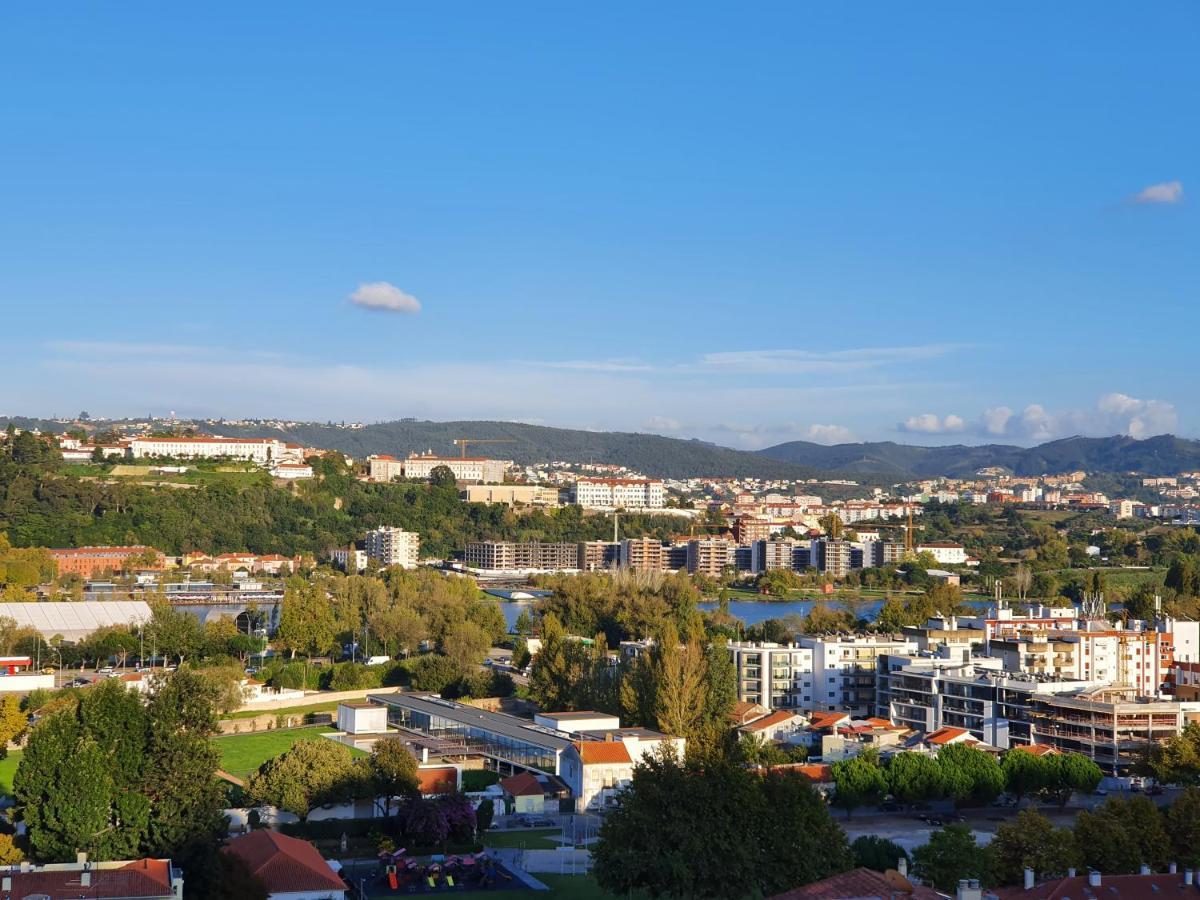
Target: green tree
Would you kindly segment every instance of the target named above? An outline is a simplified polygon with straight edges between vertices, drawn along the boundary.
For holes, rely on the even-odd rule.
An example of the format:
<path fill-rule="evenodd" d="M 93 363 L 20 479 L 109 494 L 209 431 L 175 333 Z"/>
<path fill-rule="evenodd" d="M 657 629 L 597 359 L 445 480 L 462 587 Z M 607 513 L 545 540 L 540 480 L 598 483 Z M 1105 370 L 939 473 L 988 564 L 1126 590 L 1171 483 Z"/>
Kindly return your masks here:
<path fill-rule="evenodd" d="M 1193 785 L 1200 785 L 1200 724 L 1192 722 L 1187 724 L 1179 734 L 1170 736 L 1165 742 L 1151 746 L 1147 752 L 1146 767 L 1153 775 L 1156 780 L 1164 784 Z"/>
<path fill-rule="evenodd" d="M 1058 769 L 1050 757 L 1038 756 L 1019 747 L 1007 752 L 1001 761 L 1001 769 L 1007 791 L 1012 794 L 1019 800 L 1029 795 L 1038 793 L 1054 786 L 1057 780 Z"/>
<path fill-rule="evenodd" d="M 386 811 L 389 815 L 392 797 L 411 797 L 419 795 L 416 758 L 409 751 L 404 742 L 396 738 L 385 738 L 378 741 L 373 745 L 369 759 L 369 767 L 375 791 L 385 797 Z"/>
<path fill-rule="evenodd" d="M 913 853 L 914 873 L 924 881 L 943 891 L 953 892 L 962 879 L 984 879 L 986 875 L 986 858 L 977 845 L 974 835 L 966 825 L 951 825 L 933 832 L 928 843 L 916 848 Z"/>
<path fill-rule="evenodd" d="M 1149 798 L 1142 796 L 1127 798 L 1110 798 L 1096 810 L 1080 812 L 1075 827 L 1076 842 L 1088 867 L 1110 874 L 1127 874 L 1137 872 L 1142 864 L 1149 864 L 1154 871 L 1165 868 L 1171 854 L 1171 842 L 1167 835 L 1162 814 Z"/>
<path fill-rule="evenodd" d="M 0 758 L 7 756 L 8 744 L 18 739 L 26 730 L 29 718 L 28 714 L 21 709 L 22 705 L 20 697 L 14 694 L 5 694 L 0 700 Z"/>
<path fill-rule="evenodd" d="M 364 771 L 356 765 L 347 746 L 331 741 L 316 739 L 296 742 L 291 749 L 263 764 L 257 772 L 251 775 L 246 785 L 247 793 L 256 803 L 275 806 L 292 813 L 305 820 L 313 807 L 321 803 L 349 801 L 362 792 Z"/>
<path fill-rule="evenodd" d="M 992 864 L 992 881 L 999 885 L 1015 885 L 1023 883 L 1024 868 L 1033 868 L 1039 879 L 1046 880 L 1065 876 L 1068 869 L 1081 866 L 1082 860 L 1073 832 L 1067 828 L 1055 828 L 1045 816 L 1032 809 L 1020 811 L 1016 819 L 999 825 L 989 847 Z"/>
<path fill-rule="evenodd" d="M 1166 830 L 1171 842 L 1172 853 L 1171 858 L 1186 867 L 1200 866 L 1200 788 L 1189 787 L 1179 794 L 1166 812 Z"/>
<path fill-rule="evenodd" d="M 335 643 L 336 628 L 331 604 L 320 586 L 293 577 L 288 583 L 282 603 L 276 641 L 294 657 L 299 653 L 309 656 L 321 655 L 329 651 Z"/>
<path fill-rule="evenodd" d="M 944 788 L 941 768 L 937 759 L 921 753 L 911 752 L 900 752 L 892 757 L 887 768 L 887 777 L 891 794 L 898 800 L 908 803 L 917 803 L 939 798 L 943 795 Z"/>
<path fill-rule="evenodd" d="M 874 806 L 882 801 L 888 790 L 888 781 L 879 765 L 877 756 L 869 750 L 859 755 L 834 763 L 832 767 L 832 774 L 836 788 L 833 800 L 834 804 L 846 810 L 848 817 L 858 806 Z"/>
<path fill-rule="evenodd" d="M 1103 776 L 1099 766 L 1089 758 L 1079 753 L 1065 753 L 1052 756 L 1046 758 L 1051 767 L 1052 779 L 1047 793 L 1056 797 L 1060 805 L 1065 805 L 1073 793 L 1090 794 L 1097 788 Z"/>
<path fill-rule="evenodd" d="M 900 860 L 911 861 L 907 851 L 895 842 L 876 835 L 864 835 L 855 839 L 850 845 L 855 866 L 868 868 L 882 872 L 897 868 Z"/>
<path fill-rule="evenodd" d="M 769 895 L 823 878 L 849 868 L 851 859 L 844 835 L 813 788 L 800 775 L 776 773 L 756 774 L 714 758 L 692 768 L 669 756 L 650 759 L 636 769 L 621 806 L 607 817 L 594 850 L 595 874 L 603 889 L 618 895 L 641 891 L 652 897 L 730 898 Z"/>
<path fill-rule="evenodd" d="M 938 761 L 942 771 L 946 794 L 961 804 L 990 802 L 1004 790 L 1004 775 L 994 757 L 985 752 L 964 744 L 946 744 L 938 750 Z"/>

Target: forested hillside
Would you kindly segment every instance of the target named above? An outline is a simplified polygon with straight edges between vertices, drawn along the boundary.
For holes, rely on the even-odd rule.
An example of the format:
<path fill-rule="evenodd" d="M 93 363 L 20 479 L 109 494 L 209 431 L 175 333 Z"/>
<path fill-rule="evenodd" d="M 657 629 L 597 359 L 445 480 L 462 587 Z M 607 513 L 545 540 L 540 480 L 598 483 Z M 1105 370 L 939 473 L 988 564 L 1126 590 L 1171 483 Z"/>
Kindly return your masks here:
<path fill-rule="evenodd" d="M 366 529 L 389 524 L 421 533 L 422 554 L 445 557 L 474 539 L 551 540 L 577 541 L 610 537 L 611 522 L 601 516 L 584 516 L 576 506 L 553 511 L 518 512 L 503 506 L 461 502 L 453 485 L 407 484 L 384 485 L 359 482 L 332 460 L 320 460 L 314 480 L 281 487 L 252 478 L 241 483 L 215 482 L 189 487 L 161 487 L 63 474 L 52 460 L 15 461 L 7 456 L 0 459 L 0 531 L 7 531 L 13 546 L 77 546 L 91 544 L 149 544 L 171 554 L 187 551 L 277 553 L 326 552 L 360 537 Z M 651 534 L 665 537 L 680 527 L 678 518 L 625 516 L 620 521 L 624 536 Z"/>

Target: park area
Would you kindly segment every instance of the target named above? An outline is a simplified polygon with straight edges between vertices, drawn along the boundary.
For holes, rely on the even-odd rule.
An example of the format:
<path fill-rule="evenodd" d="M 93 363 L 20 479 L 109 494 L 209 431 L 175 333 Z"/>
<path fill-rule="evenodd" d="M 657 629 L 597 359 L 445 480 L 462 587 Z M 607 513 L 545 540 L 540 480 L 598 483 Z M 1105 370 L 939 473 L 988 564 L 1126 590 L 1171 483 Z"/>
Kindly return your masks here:
<path fill-rule="evenodd" d="M 328 727 L 311 726 L 288 729 L 280 729 L 221 736 L 213 739 L 220 754 L 220 765 L 223 770 L 242 779 L 255 771 L 265 762 L 289 750 L 299 741 L 323 739 L 322 735 L 334 730 Z M 351 749 L 352 755 L 363 755 L 361 751 Z M 4 771 L 0 763 L 0 772 Z"/>

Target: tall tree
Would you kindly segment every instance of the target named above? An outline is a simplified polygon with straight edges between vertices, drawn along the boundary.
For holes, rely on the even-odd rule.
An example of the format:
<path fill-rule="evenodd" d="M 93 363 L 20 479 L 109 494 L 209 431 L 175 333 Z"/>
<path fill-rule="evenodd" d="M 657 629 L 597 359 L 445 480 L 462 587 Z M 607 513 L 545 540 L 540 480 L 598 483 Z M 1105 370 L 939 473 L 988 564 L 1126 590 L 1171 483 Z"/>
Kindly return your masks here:
<path fill-rule="evenodd" d="M 1027 809 L 1020 812 L 1015 820 L 1000 824 L 989 847 L 992 864 L 993 882 L 999 885 L 1022 884 L 1024 870 L 1031 867 L 1041 881 L 1064 876 L 1069 868 L 1078 867 L 1083 863 L 1071 829 L 1054 827 L 1047 818 L 1034 810 Z"/>
<path fill-rule="evenodd" d="M 914 873 L 923 880 L 943 891 L 953 891 L 962 879 L 983 879 L 986 875 L 986 862 L 984 854 L 980 853 L 974 835 L 966 825 L 951 825 L 933 832 L 928 843 L 916 848 L 913 853 Z"/>
<path fill-rule="evenodd" d="M 310 656 L 323 654 L 329 651 L 335 643 L 336 628 L 331 604 L 321 586 L 293 577 L 288 582 L 282 603 L 276 641 L 294 657 L 298 653 Z"/>
<path fill-rule="evenodd" d="M 833 800 L 834 804 L 846 810 L 848 816 L 856 807 L 876 805 L 882 801 L 888 790 L 888 781 L 879 765 L 877 754 L 868 751 L 851 758 L 834 763 L 832 767 L 832 773 L 836 788 Z"/>
<path fill-rule="evenodd" d="M 944 790 L 942 771 L 937 759 L 921 753 L 911 752 L 902 752 L 893 755 L 887 767 L 887 778 L 891 793 L 898 800 L 908 803 L 917 803 L 939 798 Z"/>

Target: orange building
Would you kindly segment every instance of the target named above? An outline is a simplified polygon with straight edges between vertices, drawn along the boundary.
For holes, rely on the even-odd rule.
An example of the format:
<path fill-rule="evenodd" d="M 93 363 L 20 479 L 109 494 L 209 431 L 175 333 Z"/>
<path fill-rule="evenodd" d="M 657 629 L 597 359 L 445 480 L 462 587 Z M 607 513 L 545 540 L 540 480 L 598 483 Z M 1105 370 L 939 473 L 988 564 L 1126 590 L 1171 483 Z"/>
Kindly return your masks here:
<path fill-rule="evenodd" d="M 59 575 L 73 573 L 88 579 L 105 572 L 122 571 L 129 557 L 149 552 L 154 554 L 155 562 L 151 565 L 140 565 L 138 569 L 162 570 L 165 566 L 165 556 L 153 548 L 142 545 L 120 547 L 106 546 L 92 546 L 76 548 L 52 548 L 48 550 L 57 565 Z"/>

